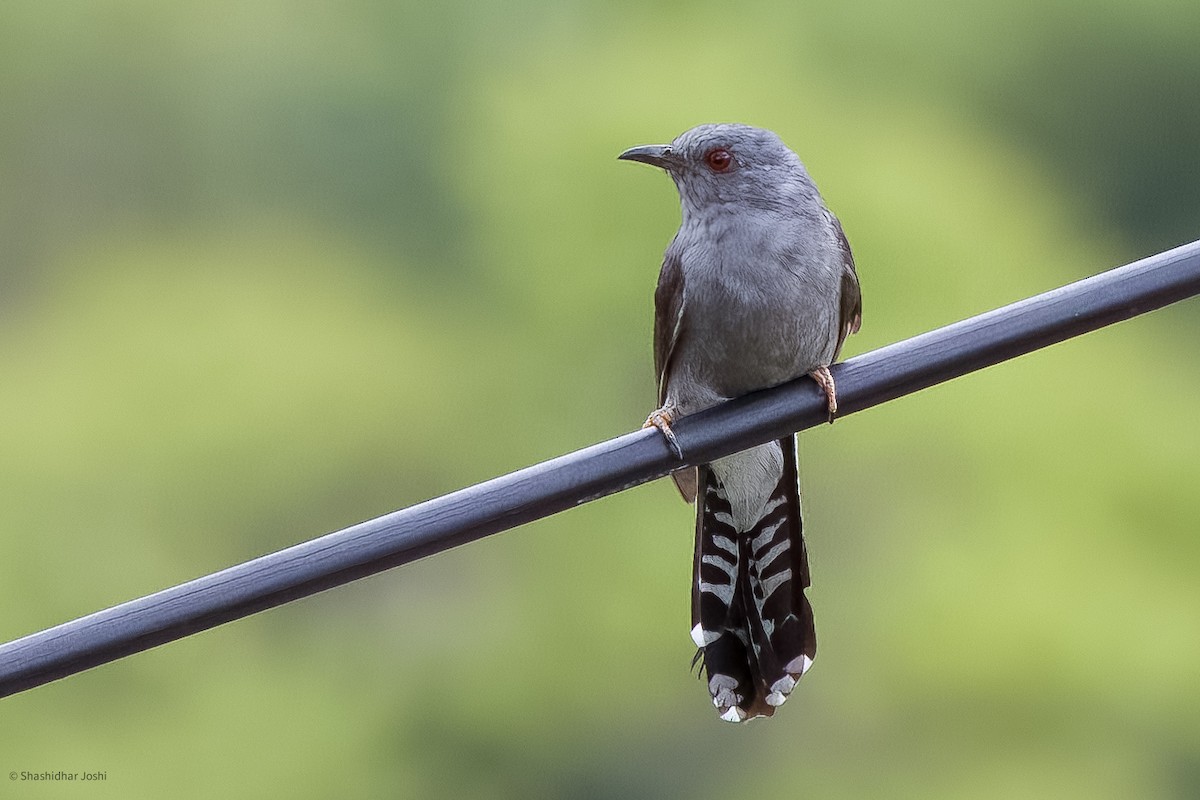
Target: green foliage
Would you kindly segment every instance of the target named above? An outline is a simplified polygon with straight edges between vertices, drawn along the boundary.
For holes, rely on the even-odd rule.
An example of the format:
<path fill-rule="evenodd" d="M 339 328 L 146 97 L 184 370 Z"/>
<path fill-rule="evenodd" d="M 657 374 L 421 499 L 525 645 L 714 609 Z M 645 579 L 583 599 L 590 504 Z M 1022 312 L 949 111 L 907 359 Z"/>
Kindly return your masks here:
<path fill-rule="evenodd" d="M 664 176 L 614 160 L 626 146 L 669 138 L 699 121 L 734 119 L 773 127 L 800 152 L 849 231 L 864 288 L 865 324 L 847 357 L 1194 237 L 1197 100 L 1191 5 L 946 6 L 628 3 L 440 4 L 172 3 L 6 3 L 0 10 L 0 236 L 6 244 L 0 289 L 0 636 L 5 640 L 635 428 L 651 406 L 650 305 L 659 256 L 678 221 L 674 189 Z M 691 511 L 661 482 L 5 700 L 0 769 L 107 771 L 88 796 L 495 797 L 1193 797 L 1200 789 L 1200 637 L 1197 310 L 1190 302 L 806 433 L 800 455 L 822 648 L 815 669 L 776 719 L 738 730 L 718 722 L 687 666 Z M 5 797 L 49 796 L 45 788 L 14 782 Z"/>

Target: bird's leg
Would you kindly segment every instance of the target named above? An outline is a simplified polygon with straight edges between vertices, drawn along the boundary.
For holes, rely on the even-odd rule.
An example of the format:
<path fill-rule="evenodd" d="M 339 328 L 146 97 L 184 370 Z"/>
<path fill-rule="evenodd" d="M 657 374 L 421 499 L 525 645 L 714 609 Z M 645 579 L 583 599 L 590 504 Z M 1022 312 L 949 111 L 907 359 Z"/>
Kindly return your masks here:
<path fill-rule="evenodd" d="M 670 426 L 674 419 L 675 408 L 672 404 L 667 404 L 651 413 L 642 427 L 646 428 L 655 427 L 662 433 L 671 449 L 680 460 L 684 458 L 682 450 L 673 431 Z"/>
<path fill-rule="evenodd" d="M 820 366 L 807 374 L 817 383 L 826 396 L 828 409 L 828 422 L 832 424 L 838 409 L 835 382 L 827 366 Z"/>

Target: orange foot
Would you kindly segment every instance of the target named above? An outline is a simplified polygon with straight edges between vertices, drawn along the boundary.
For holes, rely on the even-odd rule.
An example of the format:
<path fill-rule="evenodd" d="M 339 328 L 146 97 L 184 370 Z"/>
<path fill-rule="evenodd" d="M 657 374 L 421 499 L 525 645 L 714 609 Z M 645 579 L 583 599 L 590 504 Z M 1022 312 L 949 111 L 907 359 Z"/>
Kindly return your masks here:
<path fill-rule="evenodd" d="M 838 408 L 835 382 L 827 366 L 822 366 L 808 373 L 811 378 L 815 381 L 825 394 L 827 399 L 828 413 L 828 421 L 832 424 Z"/>
<path fill-rule="evenodd" d="M 684 456 L 676 437 L 670 426 L 674 419 L 672 409 L 665 405 L 651 413 L 642 427 L 647 428 L 653 427 L 658 429 L 664 436 L 675 455 L 682 460 Z"/>

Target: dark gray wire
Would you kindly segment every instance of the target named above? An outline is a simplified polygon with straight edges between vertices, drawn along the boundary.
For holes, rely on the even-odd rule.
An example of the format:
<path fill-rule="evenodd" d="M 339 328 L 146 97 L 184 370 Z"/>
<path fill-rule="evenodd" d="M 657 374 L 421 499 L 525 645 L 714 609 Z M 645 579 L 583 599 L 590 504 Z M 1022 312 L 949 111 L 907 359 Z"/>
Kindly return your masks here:
<path fill-rule="evenodd" d="M 0 696 L 7 696 L 182 637 L 487 536 L 663 476 L 679 465 L 656 430 L 642 430 L 389 514 L 0 645 Z M 1200 245 L 1198 241 L 854 358 L 833 368 L 843 416 L 1200 293 Z M 824 422 L 824 398 L 811 380 L 805 378 L 750 395 L 680 421 L 673 427 L 689 464 L 699 464 Z"/>

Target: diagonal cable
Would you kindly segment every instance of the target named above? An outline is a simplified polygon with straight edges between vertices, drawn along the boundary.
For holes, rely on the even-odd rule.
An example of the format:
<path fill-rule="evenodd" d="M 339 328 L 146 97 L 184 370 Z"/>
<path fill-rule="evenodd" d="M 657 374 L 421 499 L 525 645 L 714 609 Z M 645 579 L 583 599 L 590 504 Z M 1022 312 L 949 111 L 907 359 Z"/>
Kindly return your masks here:
<path fill-rule="evenodd" d="M 436 498 L 0 645 L 0 697 L 10 695 L 164 643 L 508 529 L 663 476 L 680 466 L 657 431 L 641 430 Z M 1197 241 L 856 357 L 834 367 L 841 417 L 963 375 L 1200 293 L 1200 245 Z M 682 420 L 673 426 L 688 463 L 696 465 L 822 423 L 826 416 L 824 396 L 809 378 L 802 379 L 739 398 Z"/>

